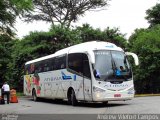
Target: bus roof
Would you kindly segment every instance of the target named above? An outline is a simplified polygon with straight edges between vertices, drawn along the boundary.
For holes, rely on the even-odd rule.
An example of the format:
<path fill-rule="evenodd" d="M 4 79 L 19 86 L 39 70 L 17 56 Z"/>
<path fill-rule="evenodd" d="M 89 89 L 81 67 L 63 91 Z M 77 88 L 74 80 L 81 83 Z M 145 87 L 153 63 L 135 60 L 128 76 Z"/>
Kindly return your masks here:
<path fill-rule="evenodd" d="M 47 59 L 58 56 L 65 54 L 72 53 L 82 53 L 91 51 L 96 50 L 112 50 L 123 51 L 122 48 L 116 46 L 115 44 L 107 42 L 99 41 L 90 41 L 92 42 L 87 42 L 71 46 L 58 51 L 53 54 L 49 55 L 36 59 L 26 62 L 26 64 L 28 64 L 36 62 Z"/>

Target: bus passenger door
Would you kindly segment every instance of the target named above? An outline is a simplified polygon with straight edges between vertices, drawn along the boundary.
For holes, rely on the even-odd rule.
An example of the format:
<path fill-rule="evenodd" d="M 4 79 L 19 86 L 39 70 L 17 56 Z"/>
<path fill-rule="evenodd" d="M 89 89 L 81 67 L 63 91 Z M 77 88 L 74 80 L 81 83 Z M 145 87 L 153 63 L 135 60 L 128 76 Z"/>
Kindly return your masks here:
<path fill-rule="evenodd" d="M 89 62 L 87 54 L 83 53 L 70 53 L 68 56 L 68 72 L 72 73 L 74 76 L 74 81 L 72 82 L 72 86 L 75 91 L 76 96 L 77 100 L 92 100 L 91 83 L 91 76 Z"/>
<path fill-rule="evenodd" d="M 84 99 L 88 101 L 92 101 L 92 92 L 91 89 L 92 91 L 91 87 L 92 89 L 91 77 L 90 67 L 89 60 L 87 54 L 83 54 L 83 86 L 84 90 L 83 91 L 84 95 Z"/>

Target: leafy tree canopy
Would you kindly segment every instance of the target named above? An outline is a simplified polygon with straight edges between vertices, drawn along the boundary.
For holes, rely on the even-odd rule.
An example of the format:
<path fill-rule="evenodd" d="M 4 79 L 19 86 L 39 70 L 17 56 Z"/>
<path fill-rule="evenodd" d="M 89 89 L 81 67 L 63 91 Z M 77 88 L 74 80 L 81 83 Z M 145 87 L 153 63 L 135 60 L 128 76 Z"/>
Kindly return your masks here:
<path fill-rule="evenodd" d="M 54 25 L 56 24 L 54 23 L 60 23 L 61 26 L 65 26 L 69 27 L 71 23 L 71 22 L 75 21 L 74 22 L 78 20 L 78 17 L 82 16 L 86 13 L 85 12 L 89 10 L 103 7 L 107 5 L 109 0 L 33 0 L 34 6 L 34 12 L 32 13 L 26 14 L 26 21 L 30 22 L 33 20 L 40 20 L 53 23 L 51 24 Z"/>
<path fill-rule="evenodd" d="M 32 0 L 0 0 L 0 31 L 1 35 L 3 33 L 7 33 L 9 35 L 13 35 L 12 28 L 14 28 L 14 24 L 16 20 L 16 16 L 21 15 L 22 15 L 26 12 L 31 10 L 32 6 Z"/>
<path fill-rule="evenodd" d="M 10 36 L 3 34 L 4 35 L 0 35 L 0 86 L 4 81 L 8 80 L 9 75 L 8 74 L 9 70 L 8 72 L 9 63 L 11 59 L 11 54 L 12 48 L 11 50 L 13 43 L 14 45 L 14 41 L 10 38 Z"/>
<path fill-rule="evenodd" d="M 159 93 L 160 91 L 160 75 L 159 77 L 160 71 L 159 72 L 160 64 L 160 25 L 157 25 L 149 29 L 137 29 L 134 34 L 130 37 L 129 41 L 131 41 L 130 43 L 130 47 L 131 51 L 135 52 L 139 56 L 140 64 L 138 68 L 135 68 L 135 73 L 136 73 L 135 77 L 136 87 L 138 93 Z"/>
<path fill-rule="evenodd" d="M 150 28 L 151 27 L 155 25 L 160 24 L 160 4 L 156 4 L 155 6 L 150 9 L 149 8 L 146 12 L 147 15 L 146 18 L 150 24 Z"/>
<path fill-rule="evenodd" d="M 82 42 L 92 41 L 95 40 L 99 40 L 113 43 L 120 47 L 125 48 L 125 47 L 127 43 L 126 39 L 125 39 L 123 34 L 121 33 L 120 32 L 118 28 L 111 28 L 107 27 L 107 28 L 103 30 L 97 29 L 95 29 L 88 24 L 83 24 L 82 27 L 77 27 L 76 29 L 78 32 L 82 40 Z"/>

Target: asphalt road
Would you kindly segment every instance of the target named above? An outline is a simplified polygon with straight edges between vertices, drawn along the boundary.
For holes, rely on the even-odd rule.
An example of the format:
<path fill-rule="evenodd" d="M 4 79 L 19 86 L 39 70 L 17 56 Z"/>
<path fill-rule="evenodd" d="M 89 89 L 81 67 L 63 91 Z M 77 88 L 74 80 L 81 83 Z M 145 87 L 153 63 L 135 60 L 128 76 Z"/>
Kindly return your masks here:
<path fill-rule="evenodd" d="M 2 115 L 0 118 L 1 119 L 5 118 L 5 115 L 11 115 L 8 117 L 13 117 L 12 114 L 14 115 L 18 115 L 19 119 L 18 120 L 23 116 L 23 120 L 27 119 L 26 120 L 34 118 L 34 120 L 42 120 L 40 119 L 47 120 L 51 120 L 49 119 L 58 120 L 64 120 L 71 119 L 75 120 L 87 118 L 87 120 L 91 119 L 109 119 L 109 117 L 113 117 L 114 120 L 114 116 L 108 116 L 109 115 L 116 114 L 160 114 L 160 96 L 153 96 L 151 97 L 137 97 L 132 100 L 128 101 L 114 101 L 110 102 L 106 105 L 104 105 L 100 103 L 80 103 L 75 107 L 72 106 L 67 104 L 67 101 L 56 102 L 56 101 L 44 99 L 38 102 L 34 102 L 31 98 L 19 98 L 19 103 L 13 103 L 2 105 L 0 105 L 0 114 Z M 99 117 L 96 116 L 100 114 L 101 115 L 107 115 L 106 117 L 101 118 L 101 116 L 97 116 Z"/>

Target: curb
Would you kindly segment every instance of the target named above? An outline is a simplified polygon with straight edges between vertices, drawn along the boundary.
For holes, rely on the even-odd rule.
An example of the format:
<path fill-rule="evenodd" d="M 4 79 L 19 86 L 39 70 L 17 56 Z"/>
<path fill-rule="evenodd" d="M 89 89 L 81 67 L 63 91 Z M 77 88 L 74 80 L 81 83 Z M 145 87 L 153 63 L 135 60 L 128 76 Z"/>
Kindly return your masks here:
<path fill-rule="evenodd" d="M 142 97 L 155 96 L 160 96 L 160 94 L 136 94 L 135 97 Z"/>

